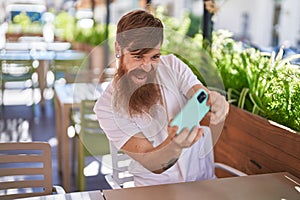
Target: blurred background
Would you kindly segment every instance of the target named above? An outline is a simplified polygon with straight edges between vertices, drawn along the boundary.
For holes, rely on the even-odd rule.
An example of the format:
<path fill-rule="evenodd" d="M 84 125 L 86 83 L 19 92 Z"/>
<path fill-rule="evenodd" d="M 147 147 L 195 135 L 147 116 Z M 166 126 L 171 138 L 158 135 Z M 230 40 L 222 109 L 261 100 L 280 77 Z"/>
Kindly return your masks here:
<path fill-rule="evenodd" d="M 31 0 L 27 1 L 19 0 L 0 0 L 0 22 L 5 22 L 13 23 L 16 27 L 9 27 L 9 32 L 41 32 L 41 26 L 46 24 L 46 20 L 51 20 L 55 26 L 55 36 L 69 40 L 80 40 L 73 29 L 68 29 L 69 35 L 61 29 L 62 27 L 69 28 L 70 24 L 67 26 L 62 24 L 73 17 L 77 25 L 83 28 L 82 26 L 92 26 L 92 22 L 86 24 L 81 20 L 92 19 L 95 24 L 103 24 L 108 23 L 115 24 L 122 15 L 132 9 L 144 7 L 149 2 L 154 9 L 162 5 L 165 9 L 165 14 L 180 20 L 184 15 L 188 15 L 192 20 L 190 32 L 197 32 L 197 29 L 202 27 L 201 23 L 203 20 L 203 0 L 154 0 L 150 1 L 144 0 L 112 0 L 108 1 L 104 0 L 80 0 L 74 1 L 52 0 Z M 239 40 L 247 41 L 256 46 L 263 48 L 274 46 L 283 45 L 290 47 L 299 48 L 300 42 L 300 25 L 299 23 L 300 15 L 298 11 L 300 7 L 300 2 L 296 0 L 266 0 L 262 1 L 258 0 L 215 0 L 215 13 L 213 17 L 214 29 L 226 29 L 234 33 L 234 37 Z M 49 12 L 55 15 L 54 19 L 47 19 L 42 16 L 45 12 Z M 109 19 L 107 19 L 107 1 L 109 4 Z M 22 15 L 22 11 L 27 13 L 29 19 Z"/>

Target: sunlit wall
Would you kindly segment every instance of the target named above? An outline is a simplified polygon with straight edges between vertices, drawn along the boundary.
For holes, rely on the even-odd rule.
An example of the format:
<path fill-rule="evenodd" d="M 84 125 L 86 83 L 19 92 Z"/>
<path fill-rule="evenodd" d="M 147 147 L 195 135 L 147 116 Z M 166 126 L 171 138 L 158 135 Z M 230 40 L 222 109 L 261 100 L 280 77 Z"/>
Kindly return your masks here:
<path fill-rule="evenodd" d="M 279 38 L 278 45 L 285 44 L 289 44 L 293 46 L 297 46 L 300 39 L 300 11 L 299 13 L 300 5 L 300 0 L 281 0 L 281 10 L 279 17 L 279 23 L 277 26 L 273 26 L 275 14 L 275 0 L 225 0 L 216 2 L 224 2 L 216 16 L 216 20 L 214 24 L 214 29 L 227 29 L 233 31 L 237 37 L 251 40 L 252 43 L 261 46 L 271 46 L 273 43 L 273 37 L 274 31 L 277 31 Z"/>

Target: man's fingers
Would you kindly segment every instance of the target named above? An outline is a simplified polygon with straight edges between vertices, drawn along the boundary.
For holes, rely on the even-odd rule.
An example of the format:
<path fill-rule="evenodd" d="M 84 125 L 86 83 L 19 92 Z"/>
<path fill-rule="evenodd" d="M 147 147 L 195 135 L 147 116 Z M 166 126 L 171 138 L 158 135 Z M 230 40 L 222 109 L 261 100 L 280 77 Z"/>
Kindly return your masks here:
<path fill-rule="evenodd" d="M 181 133 L 174 138 L 173 141 L 179 145 L 180 147 L 185 148 L 192 146 L 195 142 L 199 140 L 203 134 L 203 130 L 198 128 L 196 125 L 191 131 L 187 128 L 183 129 Z"/>
<path fill-rule="evenodd" d="M 174 140 L 178 145 L 182 146 L 184 142 L 188 136 L 189 134 L 189 130 L 188 128 L 184 128 L 174 139 Z"/>
<path fill-rule="evenodd" d="M 197 134 L 196 138 L 195 136 L 193 143 L 192 141 L 192 145 L 198 141 L 203 135 L 204 131 L 202 128 L 199 128 Z"/>
<path fill-rule="evenodd" d="M 168 127 L 168 135 L 169 133 L 168 137 L 172 138 L 175 137 L 178 130 L 178 126 L 171 126 L 173 127 L 169 126 Z"/>
<path fill-rule="evenodd" d="M 186 139 L 186 141 L 185 141 L 187 145 L 191 145 L 196 137 L 197 137 L 198 131 L 198 127 L 197 126 L 193 127 L 193 128 L 190 133 Z"/>

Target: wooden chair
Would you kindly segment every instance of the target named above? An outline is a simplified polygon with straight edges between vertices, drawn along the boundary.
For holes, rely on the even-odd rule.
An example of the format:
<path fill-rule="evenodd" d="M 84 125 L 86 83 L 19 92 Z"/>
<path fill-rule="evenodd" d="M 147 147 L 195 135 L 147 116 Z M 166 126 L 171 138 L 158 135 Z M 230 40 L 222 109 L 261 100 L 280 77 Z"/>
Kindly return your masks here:
<path fill-rule="evenodd" d="M 74 139 L 75 143 L 76 151 L 77 157 L 77 168 L 76 179 L 77 189 L 80 191 L 85 191 L 86 179 L 84 172 L 86 157 L 93 157 L 106 155 L 110 153 L 108 139 L 103 131 L 100 127 L 95 114 L 93 110 L 94 105 L 96 101 L 94 100 L 83 100 L 81 103 L 81 107 L 79 113 L 79 119 L 74 119 L 75 126 L 80 127 Z M 72 167 L 75 169 L 75 166 Z"/>
<path fill-rule="evenodd" d="M 0 199 L 11 199 L 29 197 L 53 194 L 54 193 L 65 193 L 63 188 L 59 186 L 52 186 L 52 159 L 51 148 L 49 143 L 43 142 L 8 142 L 6 143 L 0 143 Z"/>

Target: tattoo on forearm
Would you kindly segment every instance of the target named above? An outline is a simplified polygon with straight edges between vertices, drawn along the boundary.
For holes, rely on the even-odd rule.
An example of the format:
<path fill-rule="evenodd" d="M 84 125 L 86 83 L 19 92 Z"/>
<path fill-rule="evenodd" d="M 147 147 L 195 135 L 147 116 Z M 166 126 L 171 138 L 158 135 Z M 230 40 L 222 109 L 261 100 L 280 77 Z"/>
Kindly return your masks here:
<path fill-rule="evenodd" d="M 171 159 L 168 163 L 162 164 L 162 169 L 165 170 L 169 169 L 171 167 L 177 162 L 178 158 L 175 158 Z"/>

